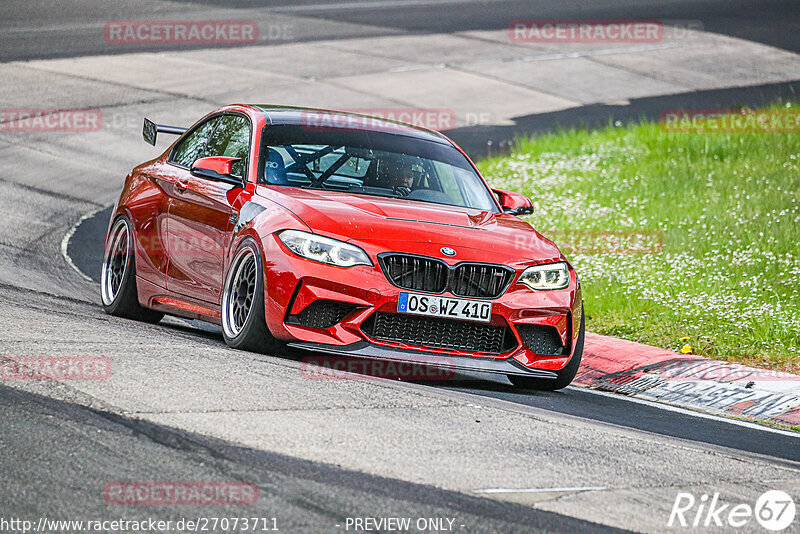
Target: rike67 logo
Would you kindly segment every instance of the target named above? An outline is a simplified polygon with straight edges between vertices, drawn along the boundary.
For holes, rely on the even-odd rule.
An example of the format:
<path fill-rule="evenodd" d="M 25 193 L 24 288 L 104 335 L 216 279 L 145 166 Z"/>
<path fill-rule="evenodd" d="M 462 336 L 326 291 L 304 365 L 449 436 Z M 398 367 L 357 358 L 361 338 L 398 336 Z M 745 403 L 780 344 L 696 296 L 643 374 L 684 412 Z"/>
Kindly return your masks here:
<path fill-rule="evenodd" d="M 794 523 L 796 512 L 795 502 L 787 493 L 779 490 L 771 490 L 762 494 L 756 501 L 754 507 L 747 503 L 727 503 L 722 500 L 719 493 L 714 493 L 712 497 L 705 493 L 697 499 L 692 493 L 678 493 L 667 524 L 668 527 L 685 527 L 695 529 L 699 527 L 730 527 L 737 528 L 748 527 L 748 531 L 753 530 L 753 519 L 766 530 L 775 532 L 782 531 Z"/>

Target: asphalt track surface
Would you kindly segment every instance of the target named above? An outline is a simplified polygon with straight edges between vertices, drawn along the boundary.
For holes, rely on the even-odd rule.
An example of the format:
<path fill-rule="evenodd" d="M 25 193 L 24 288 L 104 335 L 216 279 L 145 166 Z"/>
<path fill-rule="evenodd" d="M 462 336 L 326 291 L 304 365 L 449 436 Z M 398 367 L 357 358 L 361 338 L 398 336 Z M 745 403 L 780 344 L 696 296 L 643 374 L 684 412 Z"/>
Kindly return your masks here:
<path fill-rule="evenodd" d="M 0 386 L 0 429 L 2 433 L 3 474 L 1 480 L 3 492 L 0 514 L 5 517 L 65 517 L 88 520 L 121 517 L 130 520 L 152 518 L 175 521 L 207 515 L 214 517 L 243 517 L 242 506 L 185 507 L 149 505 L 137 506 L 134 512 L 119 510 L 124 507 L 106 502 L 100 490 L 111 481 L 124 480 L 134 473 L 138 480 L 244 480 L 258 485 L 258 501 L 244 512 L 248 517 L 275 518 L 280 532 L 312 532 L 344 530 L 345 516 L 364 517 L 376 516 L 457 518 L 453 529 L 471 532 L 622 532 L 613 528 L 526 507 L 348 471 L 272 453 L 239 447 L 214 439 L 175 430 Z M 82 458 L 77 469 L 73 458 Z"/>
<path fill-rule="evenodd" d="M 524 0 L 315 0 L 261 2 L 256 0 L 179 0 L 172 2 L 157 0 L 134 0 L 123 5 L 94 3 L 88 15 L 85 0 L 66 0 L 59 2 L 58 20 L 54 22 L 49 0 L 8 0 L 1 9 L 0 32 L 3 36 L 0 62 L 147 51 L 199 49 L 203 45 L 130 45 L 122 47 L 97 39 L 98 29 L 108 21 L 149 18 L 202 20 L 215 17 L 245 19 L 256 14 L 260 25 L 291 25 L 292 31 L 287 39 L 270 40 L 268 35 L 260 37 L 259 45 L 408 33 L 441 33 L 508 28 L 510 20 L 543 19 L 618 20 L 661 20 L 683 25 L 699 25 L 703 30 L 761 43 L 800 53 L 800 3 L 793 0 L 768 0 L 764 1 L 732 0 L 648 0 L 587 2 L 550 0 L 534 3 Z M 506 152 L 517 137 L 563 128 L 604 126 L 617 121 L 636 121 L 643 118 L 656 119 L 664 109 L 714 109 L 768 104 L 800 94 L 800 80 L 793 82 L 702 91 L 658 97 L 633 99 L 625 105 L 594 104 L 556 112 L 516 117 L 511 126 L 490 125 L 459 128 L 446 132 L 475 159 Z"/>
<path fill-rule="evenodd" d="M 306 19 L 344 22 L 373 27 L 368 34 L 381 35 L 390 31 L 434 33 L 446 33 L 466 30 L 507 28 L 511 19 L 633 19 L 699 21 L 706 31 L 728 35 L 800 52 L 798 5 L 794 0 L 763 0 L 756 2 L 745 0 L 641 0 L 627 1 L 605 0 L 592 2 L 551 0 L 533 2 L 524 0 L 338 0 L 316 1 L 312 0 L 263 2 L 258 0 L 180 0 L 176 2 L 149 0 L 134 0 L 123 3 L 92 2 L 90 9 L 83 0 L 60 0 L 55 14 L 50 0 L 7 0 L 1 9 L 4 46 L 0 50 L 0 61 L 120 53 L 120 47 L 95 39 L 96 27 L 109 20 L 182 18 L 192 20 L 207 20 L 224 9 L 224 18 L 246 18 L 252 9 L 267 9 L 276 15 L 290 15 Z M 309 24 L 309 31 L 298 30 L 292 40 L 302 41 L 349 37 L 349 30 L 339 27 L 334 34 Z M 140 49 L 149 51 L 155 49 L 149 45 Z M 127 47 L 125 52 L 137 51 Z"/>
<path fill-rule="evenodd" d="M 102 486 L 112 480 L 250 480 L 260 487 L 259 503 L 245 512 L 247 516 L 279 517 L 282 531 L 335 532 L 345 516 L 455 517 L 467 532 L 588 532 L 615 531 L 609 527 L 548 511 L 372 475 L 355 470 L 238 445 L 108 410 L 0 385 L 0 458 L 1 516 L 56 516 L 67 518 L 155 517 L 165 519 L 202 515 L 241 515 L 241 509 L 212 508 L 114 507 L 102 501 Z M 375 36 L 390 32 L 437 32 L 504 28 L 512 18 L 651 18 L 701 21 L 705 29 L 797 51 L 798 3 L 785 1 L 757 2 L 721 1 L 691 2 L 541 2 L 533 10 L 529 2 L 487 2 L 420 1 L 410 10 L 405 3 L 388 0 L 373 2 L 274 2 L 269 5 L 279 15 L 370 26 Z M 566 416 L 588 428 L 624 428 L 638 436 L 658 435 L 676 439 L 690 449 L 730 458 L 732 466 L 752 457 L 766 465 L 796 469 L 800 456 L 797 437 L 754 427 L 570 388 L 556 393 L 523 393 L 498 380 L 462 377 L 464 381 L 408 385 L 482 403 L 494 401 Z M 3 31 L 0 61 L 115 53 L 120 50 L 87 36 L 109 19 L 170 18 L 177 13 L 194 20 L 210 18 L 235 5 L 245 17 L 257 2 L 168 2 L 134 1 L 121 6 L 72 0 L 59 2 L 57 22 L 53 18 L 51 1 L 10 2 L 1 7 Z M 582 124 L 595 125 L 650 116 L 665 107 L 756 104 L 799 94 L 797 82 L 757 87 L 728 89 L 636 100 L 626 107 L 599 105 L 521 118 L 515 126 L 474 128 L 451 132 L 455 139 L 476 155 L 488 153 L 517 134 Z M 84 301 L 25 295 L 14 287 L 0 287 L 4 299 L 38 314 L 52 313 L 54 324 L 61 324 L 67 316 L 85 314 L 90 323 L 104 319 Z M 105 210 L 81 224 L 70 242 L 69 253 L 79 268 L 96 279 L 108 214 Z M 170 322 L 156 327 L 141 327 L 142 335 L 163 336 L 168 341 L 188 337 L 216 350 L 225 348 L 217 329 Z M 347 29 L 333 30 L 297 35 L 299 41 L 349 36 Z M 132 332 L 136 325 L 111 321 L 115 328 L 120 324 Z M 674 466 L 689 473 L 693 466 Z M 51 336 L 62 335 L 54 325 Z"/>
<path fill-rule="evenodd" d="M 477 378 L 463 377 L 455 386 L 452 382 L 430 383 L 426 385 L 470 394 L 495 398 L 587 419 L 640 430 L 777 458 L 800 462 L 800 436 L 783 433 L 769 433 L 767 438 L 764 430 L 758 427 L 745 427 L 721 418 L 706 419 L 689 413 L 666 410 L 656 404 L 633 404 L 627 399 L 616 396 L 600 396 L 576 387 L 557 392 L 521 392 L 509 384 L 507 380 L 484 375 Z M 102 245 L 111 211 L 109 207 L 82 223 L 73 234 L 68 251 L 76 266 L 94 279 L 98 281 L 102 260 Z M 214 326 L 191 322 L 196 327 L 203 327 L 207 335 L 214 336 L 219 343 L 223 343 L 219 329 Z"/>

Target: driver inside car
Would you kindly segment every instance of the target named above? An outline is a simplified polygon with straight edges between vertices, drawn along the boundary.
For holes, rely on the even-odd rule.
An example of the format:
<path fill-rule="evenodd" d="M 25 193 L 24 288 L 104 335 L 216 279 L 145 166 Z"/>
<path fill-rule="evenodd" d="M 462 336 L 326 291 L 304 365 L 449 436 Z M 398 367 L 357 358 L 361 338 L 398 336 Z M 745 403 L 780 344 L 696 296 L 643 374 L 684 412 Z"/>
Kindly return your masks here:
<path fill-rule="evenodd" d="M 412 162 L 404 158 L 397 158 L 388 161 L 389 185 L 398 196 L 407 197 L 416 186 L 419 186 L 418 179 L 423 174 Z"/>

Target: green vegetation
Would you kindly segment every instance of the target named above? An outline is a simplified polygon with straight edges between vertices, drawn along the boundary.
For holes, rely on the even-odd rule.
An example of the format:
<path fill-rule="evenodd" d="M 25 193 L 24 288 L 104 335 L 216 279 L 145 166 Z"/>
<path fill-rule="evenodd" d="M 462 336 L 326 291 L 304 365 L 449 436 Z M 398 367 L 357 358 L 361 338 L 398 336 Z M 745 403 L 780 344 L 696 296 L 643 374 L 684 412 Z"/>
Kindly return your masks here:
<path fill-rule="evenodd" d="M 518 191 L 532 197 L 536 212 L 527 219 L 544 234 L 562 245 L 582 280 L 588 330 L 666 348 L 761 367 L 800 373 L 800 133 L 668 133 L 651 121 L 633 125 L 611 126 L 597 131 L 571 130 L 518 141 L 512 155 L 482 161 L 479 167 L 493 186 Z M 626 251 L 600 240 L 601 234 L 618 238 L 630 232 L 663 238 L 663 247 L 645 243 L 650 252 Z M 800 103 L 770 109 L 800 113 Z"/>

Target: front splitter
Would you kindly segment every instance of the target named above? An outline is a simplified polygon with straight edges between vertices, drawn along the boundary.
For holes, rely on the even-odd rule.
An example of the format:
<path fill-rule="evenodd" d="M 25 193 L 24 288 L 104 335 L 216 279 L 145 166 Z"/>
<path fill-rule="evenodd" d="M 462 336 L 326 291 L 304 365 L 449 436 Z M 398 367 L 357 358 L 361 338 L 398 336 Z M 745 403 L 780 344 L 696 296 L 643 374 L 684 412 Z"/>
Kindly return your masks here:
<path fill-rule="evenodd" d="M 461 356 L 438 355 L 397 348 L 389 348 L 372 344 L 366 341 L 362 341 L 347 345 L 339 346 L 307 342 L 292 342 L 287 345 L 296 349 L 357 358 L 386 360 L 401 363 L 409 363 L 442 368 L 458 371 L 469 371 L 508 375 L 518 375 L 549 379 L 557 379 L 558 375 L 551 371 L 536 369 L 528 369 L 512 358 L 504 359 L 476 358 Z"/>

